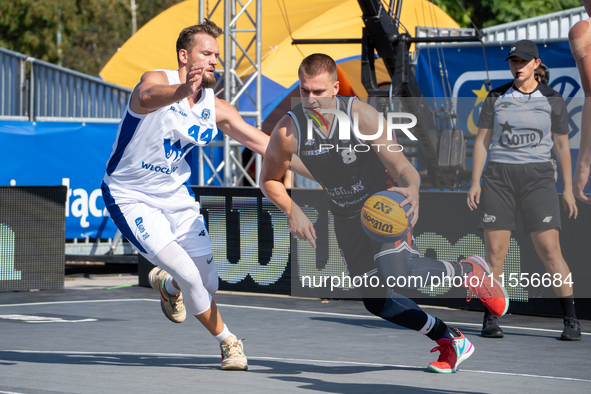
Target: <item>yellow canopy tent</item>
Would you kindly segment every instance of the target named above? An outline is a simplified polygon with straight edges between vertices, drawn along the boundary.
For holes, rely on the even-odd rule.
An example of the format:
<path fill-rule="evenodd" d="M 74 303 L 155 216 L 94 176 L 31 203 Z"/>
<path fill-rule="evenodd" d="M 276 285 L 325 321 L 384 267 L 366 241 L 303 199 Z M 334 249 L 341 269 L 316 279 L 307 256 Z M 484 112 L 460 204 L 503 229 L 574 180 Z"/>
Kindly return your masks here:
<path fill-rule="evenodd" d="M 363 25 L 362 13 L 356 0 L 265 0 L 262 6 L 262 66 L 264 97 L 264 118 L 297 84 L 297 70 L 301 60 L 309 54 L 320 52 L 333 56 L 339 66 L 339 77 L 344 86 L 350 85 L 354 93 L 360 96 L 367 94 L 360 81 L 361 69 L 360 61 L 361 44 L 291 45 L 292 38 L 361 38 Z M 100 77 L 113 83 L 133 88 L 144 72 L 160 68 L 169 69 L 178 69 L 175 45 L 179 32 L 185 27 L 198 22 L 199 0 L 187 0 L 168 9 L 149 22 L 125 43 L 100 72 Z M 401 23 L 414 36 L 415 26 L 433 26 L 441 28 L 458 28 L 457 24 L 444 12 L 427 0 L 407 0 L 402 2 Z M 216 9 L 210 19 L 223 28 L 223 1 Z M 384 67 L 378 67 L 377 74 L 378 83 L 391 82 Z M 253 71 L 244 62 L 237 67 L 237 74 L 244 78 Z M 238 40 L 244 48 L 252 38 L 252 34 L 237 33 Z M 252 29 L 254 25 L 246 18 L 240 18 L 238 28 Z M 253 59 L 255 49 L 253 44 L 248 53 Z M 220 39 L 221 59 L 225 59 Z M 254 3 L 248 11 L 254 14 Z"/>

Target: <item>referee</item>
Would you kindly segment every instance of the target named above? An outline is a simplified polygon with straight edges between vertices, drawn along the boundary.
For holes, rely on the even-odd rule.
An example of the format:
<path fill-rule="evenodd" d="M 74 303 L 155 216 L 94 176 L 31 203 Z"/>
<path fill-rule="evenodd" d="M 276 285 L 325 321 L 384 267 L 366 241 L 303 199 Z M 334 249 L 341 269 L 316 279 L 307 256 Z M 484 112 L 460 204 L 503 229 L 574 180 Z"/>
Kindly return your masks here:
<path fill-rule="evenodd" d="M 572 170 L 568 131 L 568 114 L 565 103 L 560 94 L 546 85 L 535 81 L 535 71 L 540 65 L 537 46 L 530 40 L 521 40 L 512 45 L 507 58 L 514 81 L 490 91 L 482 109 L 478 124 L 479 131 L 474 145 L 472 183 L 467 199 L 468 206 L 472 211 L 480 205 L 479 228 L 484 230 L 486 253 L 486 260 L 490 265 L 492 273 L 497 277 L 503 273 L 503 265 L 508 252 L 511 233 L 515 228 L 516 211 L 520 211 L 525 230 L 530 235 L 537 253 L 548 272 L 554 278 L 561 277 L 560 285 L 553 288 L 561 302 L 564 314 L 564 329 L 561 335 L 561 340 L 581 340 L 580 326 L 575 313 L 572 285 L 565 282 L 571 273 L 560 249 L 559 234 L 561 227 L 559 198 L 555 187 L 554 172 L 550 152 L 554 148 L 564 183 L 563 206 L 570 216 L 576 218 L 578 212 L 572 189 Z M 499 338 L 504 336 L 496 318 L 486 310 L 482 330 L 482 337 Z M 480 181 L 490 148 L 490 159 L 483 177 L 482 187 Z"/>

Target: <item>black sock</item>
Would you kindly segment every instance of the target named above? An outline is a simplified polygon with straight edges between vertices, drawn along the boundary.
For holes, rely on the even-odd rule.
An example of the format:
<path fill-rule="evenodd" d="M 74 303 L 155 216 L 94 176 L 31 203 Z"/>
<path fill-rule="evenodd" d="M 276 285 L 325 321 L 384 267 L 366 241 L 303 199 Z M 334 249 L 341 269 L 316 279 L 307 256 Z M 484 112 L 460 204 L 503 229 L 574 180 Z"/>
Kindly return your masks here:
<path fill-rule="evenodd" d="M 569 317 L 577 319 L 576 318 L 576 317 L 574 305 L 574 295 L 569 295 L 571 296 L 564 297 L 560 297 L 559 299 L 561 303 L 564 315 L 564 317 Z"/>
<path fill-rule="evenodd" d="M 461 276 L 462 272 L 462 268 L 459 262 L 451 262 L 452 265 L 454 269 L 454 275 L 457 276 Z"/>
<path fill-rule="evenodd" d="M 468 263 L 457 262 L 453 262 L 451 263 L 454 268 L 455 274 L 455 276 L 459 276 L 463 278 L 464 274 L 468 274 L 473 271 L 472 266 L 472 264 Z"/>
<path fill-rule="evenodd" d="M 465 274 L 468 274 L 473 271 L 473 267 L 472 264 L 468 263 L 459 263 L 462 267 L 462 277 L 464 273 Z"/>
<path fill-rule="evenodd" d="M 426 334 L 429 338 L 435 341 L 443 338 L 452 339 L 456 337 L 455 333 L 441 320 L 439 318 L 435 318 L 436 321 L 434 326 L 429 333 Z"/>

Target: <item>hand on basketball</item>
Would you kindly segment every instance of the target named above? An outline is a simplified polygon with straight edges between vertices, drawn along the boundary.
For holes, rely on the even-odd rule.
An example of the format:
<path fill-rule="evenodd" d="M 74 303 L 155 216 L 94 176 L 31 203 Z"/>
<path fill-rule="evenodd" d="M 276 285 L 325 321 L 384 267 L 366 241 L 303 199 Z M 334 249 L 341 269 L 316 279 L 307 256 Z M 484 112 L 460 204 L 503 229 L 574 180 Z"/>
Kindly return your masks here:
<path fill-rule="evenodd" d="M 468 193 L 467 199 L 467 203 L 471 211 L 478 208 L 477 207 L 477 206 L 480 202 L 481 188 L 480 184 L 473 184 L 470 189 Z"/>
<path fill-rule="evenodd" d="M 299 239 L 304 240 L 308 240 L 313 248 L 315 249 L 316 247 L 315 241 L 317 237 L 312 223 L 308 218 L 301 210 L 296 204 L 292 204 L 292 208 L 291 213 L 288 218 L 289 220 L 290 232 L 295 235 Z"/>
<path fill-rule="evenodd" d="M 411 226 L 413 226 L 417 223 L 419 214 L 419 196 L 418 189 L 411 187 L 406 188 L 396 187 L 392 187 L 386 190 L 393 191 L 399 193 L 406 198 L 400 203 L 400 207 L 403 207 L 408 204 L 410 209 L 406 212 L 406 217 L 411 217 L 412 214 Z"/>
<path fill-rule="evenodd" d="M 590 167 L 588 166 L 584 168 L 577 166 L 575 170 L 573 181 L 573 192 L 575 197 L 584 203 L 591 204 L 591 198 L 587 197 L 584 193 L 584 189 L 588 186 L 590 177 Z"/>

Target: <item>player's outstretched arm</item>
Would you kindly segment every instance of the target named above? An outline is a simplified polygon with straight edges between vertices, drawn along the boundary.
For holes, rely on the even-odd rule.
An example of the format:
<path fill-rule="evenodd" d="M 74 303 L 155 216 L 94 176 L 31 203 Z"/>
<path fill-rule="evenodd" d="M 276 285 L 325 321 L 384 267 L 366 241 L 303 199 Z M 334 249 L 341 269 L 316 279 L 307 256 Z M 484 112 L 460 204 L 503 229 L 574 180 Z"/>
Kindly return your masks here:
<path fill-rule="evenodd" d="M 252 150 L 264 156 L 269 141 L 269 137 L 254 127 L 245 122 L 239 114 L 230 104 L 225 101 L 220 99 L 216 99 L 216 118 L 219 129 L 234 139 L 240 142 Z M 290 169 L 298 174 L 308 178 L 314 180 L 312 176 L 298 157 L 293 157 Z"/>
<path fill-rule="evenodd" d="M 288 194 L 282 180 L 287 170 L 290 168 L 292 156 L 296 143 L 294 138 L 291 137 L 291 117 L 285 116 L 278 123 L 272 132 L 263 163 L 260 179 L 260 186 L 262 191 L 269 200 L 285 213 L 288 218 L 290 228 L 290 232 L 300 239 L 307 239 L 314 248 L 316 247 L 315 242 L 316 236 L 314 228 L 310 221 L 301 210 L 292 200 Z"/>
<path fill-rule="evenodd" d="M 252 151 L 264 156 L 269 140 L 269 136 L 256 128 L 246 123 L 234 107 L 224 100 L 216 98 L 215 100 L 216 120 L 218 129 L 232 138 L 241 143 Z"/>
<path fill-rule="evenodd" d="M 195 95 L 200 88 L 203 69 L 203 65 L 194 65 L 187 74 L 185 83 L 170 85 L 165 72 L 161 71 L 154 71 L 146 72 L 142 77 L 138 85 L 134 88 L 130 102 L 130 107 L 133 112 L 140 114 L 145 114 L 150 113 L 190 96 Z"/>

